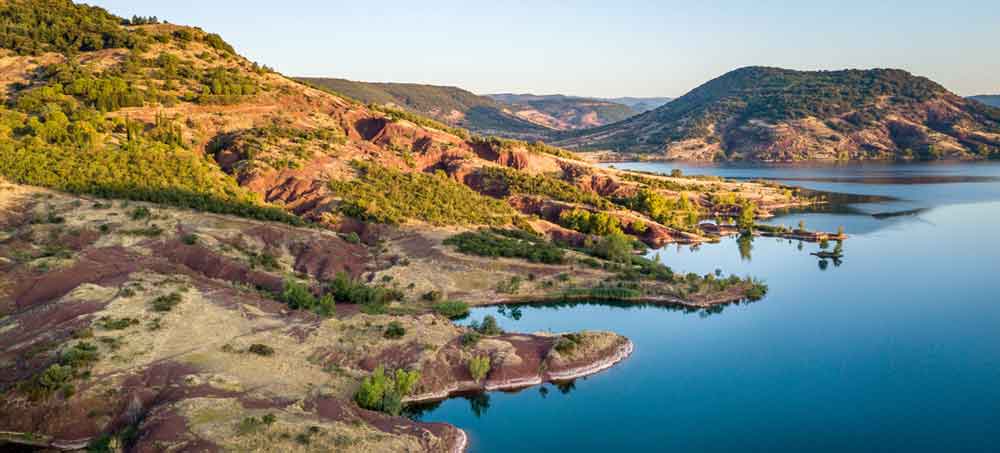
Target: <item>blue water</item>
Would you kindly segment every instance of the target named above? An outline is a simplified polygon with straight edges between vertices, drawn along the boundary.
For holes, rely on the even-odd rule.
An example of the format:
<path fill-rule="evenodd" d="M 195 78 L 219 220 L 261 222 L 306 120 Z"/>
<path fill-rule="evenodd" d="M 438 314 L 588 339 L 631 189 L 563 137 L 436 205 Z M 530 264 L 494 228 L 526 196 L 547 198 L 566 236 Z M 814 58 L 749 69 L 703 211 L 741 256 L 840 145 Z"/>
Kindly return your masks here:
<path fill-rule="evenodd" d="M 810 228 L 832 229 L 842 224 L 852 236 L 844 245 L 845 258 L 838 265 L 809 255 L 819 245 L 767 238 L 756 238 L 749 253 L 741 253 L 735 240 L 693 248 L 670 246 L 655 252 L 676 271 L 705 273 L 715 271 L 762 277 L 771 289 L 766 298 L 753 304 L 726 307 L 721 313 L 687 312 L 652 307 L 628 308 L 597 304 L 564 307 L 521 307 L 517 317 L 495 307 L 473 310 L 473 320 L 494 313 L 506 329 L 520 331 L 610 330 L 630 337 L 637 347 L 634 355 L 614 368 L 560 388 L 550 384 L 521 391 L 447 400 L 417 416 L 423 420 L 451 422 L 469 432 L 472 452 L 587 451 L 1000 451 L 1000 268 L 1000 245 L 992 234 L 1000 230 L 1000 182 L 993 180 L 909 185 L 913 175 L 1000 177 L 1000 166 L 987 164 L 915 165 L 898 166 L 876 165 L 828 167 L 686 167 L 685 173 L 748 177 L 853 178 L 846 182 L 795 180 L 796 185 L 844 192 L 889 195 L 903 200 L 858 206 L 850 213 L 794 214 L 771 222 L 795 225 L 802 218 Z M 668 172 L 675 164 L 617 164 L 622 167 Z M 913 214 L 876 220 L 869 213 L 921 208 Z M 866 175 L 877 175 L 879 183 L 871 184 Z"/>

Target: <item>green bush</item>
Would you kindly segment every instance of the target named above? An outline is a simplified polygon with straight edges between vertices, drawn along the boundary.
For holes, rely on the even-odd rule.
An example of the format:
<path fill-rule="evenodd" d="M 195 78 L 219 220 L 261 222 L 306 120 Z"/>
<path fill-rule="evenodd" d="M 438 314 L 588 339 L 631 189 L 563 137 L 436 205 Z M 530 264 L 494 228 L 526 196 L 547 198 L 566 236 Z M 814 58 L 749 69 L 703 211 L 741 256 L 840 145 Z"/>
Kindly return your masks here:
<path fill-rule="evenodd" d="M 473 346 L 478 343 L 482 336 L 479 332 L 473 331 L 469 331 L 463 333 L 460 337 L 460 344 L 464 347 L 468 347 Z"/>
<path fill-rule="evenodd" d="M 170 312 L 175 306 L 181 302 L 182 298 L 180 294 L 175 292 L 167 295 L 159 296 L 152 300 L 150 305 L 154 311 L 161 312 Z"/>
<path fill-rule="evenodd" d="M 335 311 L 335 296 L 329 293 L 318 297 L 314 295 L 307 285 L 295 281 L 288 278 L 284 283 L 284 288 L 280 299 L 287 304 L 290 308 L 298 310 L 309 310 L 321 316 L 332 316 Z"/>
<path fill-rule="evenodd" d="M 400 369 L 396 370 L 394 374 L 387 375 L 383 366 L 379 365 L 370 376 L 364 378 L 354 398 L 357 404 L 363 408 L 385 412 L 394 415 L 399 415 L 402 409 L 402 399 L 412 393 L 416 384 L 420 379 L 419 371 L 408 371 Z"/>
<path fill-rule="evenodd" d="M 401 338 L 405 335 L 406 331 L 402 324 L 397 321 L 393 321 L 389 323 L 384 332 L 384 337 L 388 339 L 396 339 Z"/>
<path fill-rule="evenodd" d="M 327 290 L 337 303 L 346 303 L 366 305 L 382 305 L 402 298 L 402 294 L 398 291 L 378 286 L 369 286 L 361 282 L 351 279 L 349 275 L 343 272 L 338 272 L 335 277 L 328 285 Z"/>
<path fill-rule="evenodd" d="M 469 312 L 469 306 L 467 303 L 459 301 L 445 301 L 433 305 L 432 308 L 436 313 L 451 319 L 458 319 L 467 316 Z"/>
<path fill-rule="evenodd" d="M 468 369 L 475 382 L 481 382 L 487 375 L 491 368 L 490 358 L 486 355 L 482 355 L 480 356 L 475 356 L 471 358 L 468 364 Z"/>
<path fill-rule="evenodd" d="M 616 233 L 622 233 L 622 228 L 617 218 L 605 212 L 593 212 L 583 209 L 574 209 L 562 211 L 559 216 L 559 224 L 567 228 L 587 234 L 602 235 L 600 236 Z"/>
<path fill-rule="evenodd" d="M 475 321 L 470 324 L 470 328 L 479 333 L 486 336 L 492 336 L 501 335 L 505 332 L 500 327 L 495 317 L 491 315 L 486 315 L 481 323 Z"/>
<path fill-rule="evenodd" d="M 522 258 L 532 262 L 539 262 L 549 264 L 560 264 L 564 262 L 565 251 L 561 248 L 551 244 L 542 238 L 515 230 L 490 229 L 473 232 L 464 232 L 446 239 L 443 244 L 455 246 L 458 251 L 462 253 L 481 256 L 494 257 Z"/>
<path fill-rule="evenodd" d="M 265 344 L 257 343 L 253 343 L 248 348 L 248 352 L 261 356 L 271 356 L 275 352 L 273 348 Z"/>

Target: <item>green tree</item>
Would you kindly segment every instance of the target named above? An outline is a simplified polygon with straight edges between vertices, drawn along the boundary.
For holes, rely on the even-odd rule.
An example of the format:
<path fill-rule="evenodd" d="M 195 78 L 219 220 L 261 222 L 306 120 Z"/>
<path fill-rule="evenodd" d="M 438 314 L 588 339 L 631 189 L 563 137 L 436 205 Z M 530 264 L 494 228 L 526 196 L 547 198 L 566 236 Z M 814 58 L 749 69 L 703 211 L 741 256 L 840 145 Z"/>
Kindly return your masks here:
<path fill-rule="evenodd" d="M 476 356 L 471 358 L 468 364 L 468 368 L 473 379 L 478 383 L 487 376 L 491 368 L 490 359 L 486 354 L 481 356 Z"/>

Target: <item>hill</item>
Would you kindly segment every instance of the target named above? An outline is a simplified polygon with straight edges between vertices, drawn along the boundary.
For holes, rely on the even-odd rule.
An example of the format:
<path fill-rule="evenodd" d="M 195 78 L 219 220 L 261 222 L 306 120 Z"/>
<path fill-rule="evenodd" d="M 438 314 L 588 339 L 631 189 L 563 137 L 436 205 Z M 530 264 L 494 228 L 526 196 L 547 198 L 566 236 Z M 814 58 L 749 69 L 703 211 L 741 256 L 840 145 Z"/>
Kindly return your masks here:
<path fill-rule="evenodd" d="M 296 77 L 296 80 L 315 86 L 320 87 L 369 104 L 388 105 L 425 115 L 453 126 L 466 128 L 477 133 L 498 135 L 507 137 L 536 138 L 544 135 L 548 128 L 520 118 L 511 112 L 511 107 L 484 96 L 480 96 L 460 88 L 454 87 L 404 83 L 380 83 L 353 81 L 344 79 Z"/>
<path fill-rule="evenodd" d="M 990 106 L 996 107 L 1000 107 L 1000 95 L 976 95 L 968 97 L 968 99 L 974 100 Z"/>
<path fill-rule="evenodd" d="M 931 80 L 894 69 L 825 71 L 800 71 L 763 67 L 746 67 L 729 72 L 654 110 L 609 126 L 560 135 L 554 144 L 575 148 L 623 150 L 663 154 L 668 158 L 702 160 L 739 160 L 788 161 L 810 159 L 839 159 L 948 158 L 971 159 L 995 155 L 1000 147 L 1000 110 L 959 97 Z"/>
<path fill-rule="evenodd" d="M 679 272 L 637 253 L 650 244 L 711 242 L 737 225 L 703 226 L 703 218 L 737 218 L 745 230 L 772 208 L 817 201 L 787 186 L 626 172 L 589 165 L 568 151 L 547 145 L 478 135 L 405 110 L 365 104 L 294 81 L 240 55 L 217 34 L 142 17 L 124 18 L 66 0 L 5 0 L 0 7 L 0 300 L 0 441 L 48 449 L 104 451 L 272 450 L 457 451 L 465 445 L 466 435 L 451 425 L 417 422 L 400 416 L 404 402 L 445 397 L 458 390 L 484 390 L 578 376 L 611 366 L 631 351 L 631 342 L 613 333 L 507 334 L 483 321 L 477 330 L 448 322 L 478 304 L 582 298 L 677 304 L 698 310 L 761 298 L 767 288 L 750 278 Z"/>
<path fill-rule="evenodd" d="M 611 102 L 624 105 L 630 108 L 638 114 L 655 109 L 671 101 L 674 98 L 666 97 L 620 97 L 618 98 L 599 98 L 605 101 Z"/>
<path fill-rule="evenodd" d="M 511 106 L 511 110 L 519 117 L 548 127 L 555 130 L 571 130 L 591 128 L 619 121 L 635 115 L 637 111 L 622 103 L 599 99 L 560 95 L 509 94 L 491 94 L 487 96 Z"/>

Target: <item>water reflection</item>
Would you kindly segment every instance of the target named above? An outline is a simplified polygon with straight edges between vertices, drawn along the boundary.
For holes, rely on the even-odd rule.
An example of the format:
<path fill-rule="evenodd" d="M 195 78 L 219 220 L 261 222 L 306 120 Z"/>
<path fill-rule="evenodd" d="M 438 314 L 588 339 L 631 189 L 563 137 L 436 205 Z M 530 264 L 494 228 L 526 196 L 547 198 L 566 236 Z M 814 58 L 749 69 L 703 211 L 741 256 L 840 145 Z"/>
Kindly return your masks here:
<path fill-rule="evenodd" d="M 752 235 L 741 235 L 737 240 L 738 248 L 741 260 L 749 262 L 752 261 L 753 237 Z"/>

